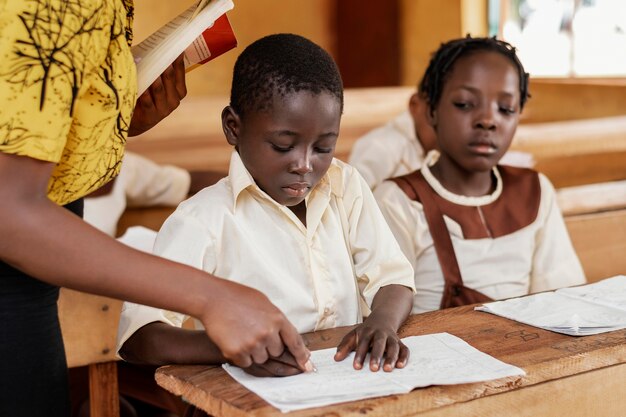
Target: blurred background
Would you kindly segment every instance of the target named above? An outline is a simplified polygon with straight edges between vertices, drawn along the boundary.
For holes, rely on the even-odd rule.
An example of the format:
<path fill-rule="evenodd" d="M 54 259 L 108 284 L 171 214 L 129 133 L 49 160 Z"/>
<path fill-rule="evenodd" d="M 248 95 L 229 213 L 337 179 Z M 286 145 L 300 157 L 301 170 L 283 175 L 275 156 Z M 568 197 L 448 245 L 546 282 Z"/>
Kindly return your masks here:
<path fill-rule="evenodd" d="M 338 62 L 346 87 L 361 87 L 415 85 L 425 68 L 431 53 L 443 41 L 469 33 L 475 36 L 497 35 L 515 45 L 526 68 L 533 77 L 573 78 L 626 77 L 626 1 L 622 0 L 317 0 L 294 1 L 283 0 L 235 0 L 235 7 L 228 15 L 238 40 L 238 48 L 189 74 L 190 95 L 228 93 L 232 67 L 239 51 L 258 38 L 271 33 L 290 32 L 306 36 L 328 50 Z M 191 5 L 191 1 L 171 2 L 148 0 L 136 0 L 135 40 L 140 41 L 173 17 Z"/>

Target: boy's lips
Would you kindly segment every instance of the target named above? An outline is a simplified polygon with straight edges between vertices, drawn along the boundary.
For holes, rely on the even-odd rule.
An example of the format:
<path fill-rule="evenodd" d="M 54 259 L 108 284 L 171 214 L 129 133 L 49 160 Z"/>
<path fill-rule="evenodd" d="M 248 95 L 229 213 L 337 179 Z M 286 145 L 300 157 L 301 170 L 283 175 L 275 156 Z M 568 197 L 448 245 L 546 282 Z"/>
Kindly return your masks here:
<path fill-rule="evenodd" d="M 293 183 L 286 186 L 282 187 L 285 191 L 285 192 L 293 197 L 302 197 L 306 195 L 310 188 L 310 185 L 307 183 Z"/>

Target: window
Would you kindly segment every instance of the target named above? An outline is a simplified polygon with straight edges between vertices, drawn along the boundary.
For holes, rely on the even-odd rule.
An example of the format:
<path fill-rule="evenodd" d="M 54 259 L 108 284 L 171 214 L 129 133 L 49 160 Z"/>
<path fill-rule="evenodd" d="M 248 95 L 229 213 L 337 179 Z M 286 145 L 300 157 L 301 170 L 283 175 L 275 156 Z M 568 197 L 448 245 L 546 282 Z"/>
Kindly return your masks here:
<path fill-rule="evenodd" d="M 600 77 L 626 76 L 626 1 L 622 0 L 489 0 L 490 32 L 509 42 L 518 48 L 520 57 L 525 67 L 533 76 Z"/>

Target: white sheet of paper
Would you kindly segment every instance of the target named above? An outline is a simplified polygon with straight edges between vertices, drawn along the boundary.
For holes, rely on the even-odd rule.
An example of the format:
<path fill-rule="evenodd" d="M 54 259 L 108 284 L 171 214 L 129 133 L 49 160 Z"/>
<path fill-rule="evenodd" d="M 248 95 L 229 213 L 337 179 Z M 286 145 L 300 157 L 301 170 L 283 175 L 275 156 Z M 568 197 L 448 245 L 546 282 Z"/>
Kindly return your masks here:
<path fill-rule="evenodd" d="M 337 348 L 313 351 L 311 359 L 317 368 L 317 372 L 282 378 L 264 378 L 252 376 L 237 367 L 226 364 L 224 368 L 234 379 L 275 407 L 284 412 L 327 405 L 355 400 L 409 392 L 415 388 L 436 384 L 443 385 L 477 382 L 510 376 L 525 375 L 524 371 L 516 367 L 504 363 L 475 349 L 458 337 L 445 333 L 409 337 L 402 340 L 412 352 L 407 367 L 389 372 L 371 372 L 367 366 L 358 371 L 352 368 L 353 354 L 341 362 L 335 362 L 333 358 Z"/>
<path fill-rule="evenodd" d="M 626 328 L 626 276 L 621 275 L 595 283 L 577 287 L 559 289 L 553 292 L 546 292 L 523 297 L 489 303 L 476 307 L 476 310 L 487 312 L 536 327 L 574 336 L 582 336 L 596 334 Z"/>

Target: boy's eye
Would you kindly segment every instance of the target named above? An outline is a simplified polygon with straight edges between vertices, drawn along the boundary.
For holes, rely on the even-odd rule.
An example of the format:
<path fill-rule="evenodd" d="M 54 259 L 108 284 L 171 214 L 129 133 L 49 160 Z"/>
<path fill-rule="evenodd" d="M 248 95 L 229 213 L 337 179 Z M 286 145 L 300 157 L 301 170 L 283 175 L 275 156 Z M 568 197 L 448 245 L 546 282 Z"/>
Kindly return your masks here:
<path fill-rule="evenodd" d="M 458 108 L 464 110 L 471 108 L 471 103 L 467 102 L 454 102 L 453 105 Z"/>
<path fill-rule="evenodd" d="M 273 143 L 271 143 L 272 148 L 276 151 L 278 152 L 285 153 L 291 150 L 293 148 L 290 146 L 280 146 Z"/>
<path fill-rule="evenodd" d="M 316 152 L 326 154 L 331 153 L 333 150 L 333 148 L 322 148 L 319 147 L 315 148 Z"/>

